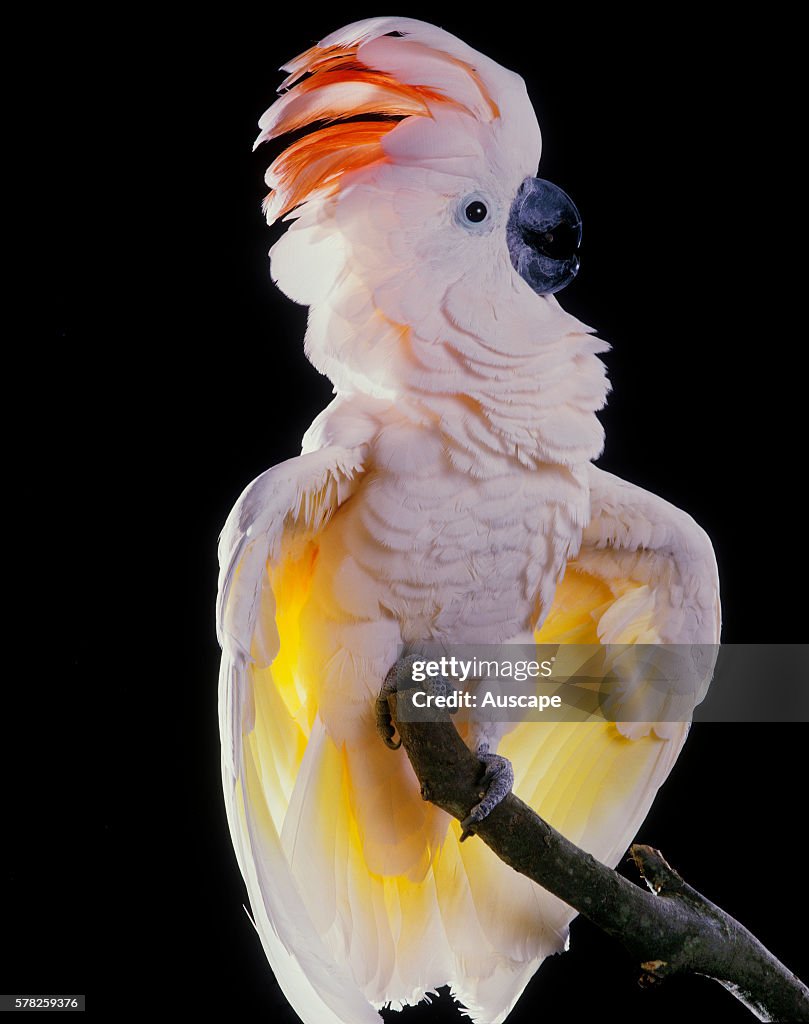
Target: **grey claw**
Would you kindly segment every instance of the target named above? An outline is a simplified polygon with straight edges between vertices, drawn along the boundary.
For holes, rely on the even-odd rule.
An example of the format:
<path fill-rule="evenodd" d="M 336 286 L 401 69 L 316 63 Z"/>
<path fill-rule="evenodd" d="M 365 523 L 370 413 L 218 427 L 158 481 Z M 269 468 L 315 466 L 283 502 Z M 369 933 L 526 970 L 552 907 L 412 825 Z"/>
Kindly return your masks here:
<path fill-rule="evenodd" d="M 388 696 L 396 691 L 397 685 L 396 665 L 394 665 L 388 673 L 381 687 L 375 703 L 376 727 L 378 734 L 387 747 L 392 750 L 397 750 L 401 745 L 401 739 L 394 741 L 395 730 L 388 702 Z"/>
<path fill-rule="evenodd" d="M 393 730 L 390 737 L 382 736 L 383 741 L 388 748 L 393 751 L 397 750 L 401 747 L 402 743 L 401 737 L 400 739 L 394 741 L 392 738 Z"/>
<path fill-rule="evenodd" d="M 392 740 L 396 730 L 393 723 L 388 700 L 389 695 L 397 691 L 400 679 L 410 678 L 412 663 L 417 656 L 406 656 L 395 663 L 388 672 L 377 696 L 375 705 L 376 727 L 378 734 L 387 747 L 392 750 L 398 750 L 402 745 L 401 737 L 397 741 Z"/>
<path fill-rule="evenodd" d="M 381 687 L 375 703 L 376 727 L 379 736 L 389 749 L 396 750 L 400 748 L 402 743 L 401 738 L 394 742 L 395 731 L 388 701 L 390 694 L 396 692 L 401 684 L 412 684 L 412 662 L 419 660 L 419 655 L 406 655 L 398 660 L 389 670 Z M 442 696 L 446 696 L 451 688 L 449 681 L 442 677 L 428 679 L 418 685 L 428 694 Z M 458 709 L 451 709 L 450 714 L 454 713 Z"/>
<path fill-rule="evenodd" d="M 471 809 L 469 815 L 461 821 L 462 830 L 461 841 L 465 841 L 472 833 L 471 828 L 489 815 L 494 808 L 511 792 L 514 781 L 513 767 L 510 761 L 504 757 L 486 752 L 478 752 L 479 760 L 486 766 L 481 782 L 481 801 Z"/>

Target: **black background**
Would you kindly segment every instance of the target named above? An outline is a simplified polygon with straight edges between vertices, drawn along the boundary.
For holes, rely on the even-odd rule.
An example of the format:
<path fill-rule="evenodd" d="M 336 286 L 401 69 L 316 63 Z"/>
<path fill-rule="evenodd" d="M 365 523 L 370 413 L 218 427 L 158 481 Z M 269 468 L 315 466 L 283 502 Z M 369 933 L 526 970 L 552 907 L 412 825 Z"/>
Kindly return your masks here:
<path fill-rule="evenodd" d="M 122 18 L 114 24 L 55 18 L 38 58 L 47 86 L 47 139 L 35 150 L 44 173 L 38 204 L 60 203 L 59 230 L 34 237 L 56 312 L 46 383 L 52 421 L 50 452 L 34 461 L 55 471 L 69 544 L 57 619 L 69 638 L 46 663 L 69 680 L 69 698 L 54 692 L 35 728 L 9 729 L 8 801 L 31 840 L 5 843 L 3 991 L 90 990 L 97 1006 L 162 993 L 175 1004 L 244 1018 L 293 1022 L 242 907 L 245 895 L 230 846 L 220 793 L 216 704 L 217 649 L 213 633 L 217 534 L 240 489 L 267 466 L 298 453 L 301 435 L 332 391 L 302 356 L 306 311 L 289 303 L 270 283 L 266 253 L 281 228 L 267 229 L 259 211 L 268 147 L 251 154 L 257 119 L 272 100 L 282 63 L 336 27 L 385 10 L 350 5 L 323 16 L 296 9 Z M 796 128 L 783 21 L 708 23 L 697 10 L 661 9 L 651 17 L 518 7 L 474 13 L 447 5 L 411 5 L 406 13 L 441 25 L 524 76 L 544 133 L 541 172 L 573 196 L 585 222 L 581 272 L 559 301 L 612 344 L 603 467 L 660 494 L 694 515 L 715 541 L 722 585 L 725 642 L 800 642 L 805 603 L 798 579 L 802 525 L 801 293 L 789 250 L 797 201 L 791 182 Z M 690 882 L 741 920 L 790 966 L 805 976 L 805 890 L 793 881 L 796 827 L 804 816 L 805 730 L 784 726 L 697 726 L 638 837 L 660 848 Z M 722 1021 L 751 1019 L 734 999 L 707 979 L 693 978 L 642 993 L 629 958 L 587 923 L 574 923 L 571 951 L 544 964 L 509 1020 L 577 1018 L 608 1009 L 625 1020 L 679 1020 L 696 1008 Z M 439 1006 L 391 1018 L 420 1022 L 459 1019 L 444 996 Z M 82 740 L 58 738 L 61 715 L 81 701 Z M 110 653 L 101 653 L 95 615 L 110 611 Z M 54 832 L 37 819 L 43 806 L 62 827 Z M 87 908 L 100 893 L 101 915 Z"/>

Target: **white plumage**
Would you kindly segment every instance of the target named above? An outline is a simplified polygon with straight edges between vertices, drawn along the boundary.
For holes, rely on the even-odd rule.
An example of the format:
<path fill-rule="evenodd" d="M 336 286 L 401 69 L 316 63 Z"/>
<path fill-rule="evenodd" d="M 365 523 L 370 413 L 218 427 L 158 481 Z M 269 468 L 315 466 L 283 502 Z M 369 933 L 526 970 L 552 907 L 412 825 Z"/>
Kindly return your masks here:
<path fill-rule="evenodd" d="M 306 341 L 307 356 L 334 381 L 336 398 L 307 431 L 301 456 L 271 469 L 246 489 L 224 527 L 220 549 L 219 637 L 223 648 L 220 700 L 224 787 L 231 831 L 259 934 L 278 981 L 305 1024 L 355 1024 L 379 1019 L 373 1007 L 415 1001 L 444 982 L 483 1022 L 502 1022 L 543 957 L 564 947 L 572 910 L 503 864 L 477 839 L 460 846 L 458 823 L 422 800 L 408 760 L 383 746 L 374 729 L 373 700 L 403 641 L 498 643 L 536 637 L 549 642 L 715 643 L 719 632 L 718 582 L 711 544 L 693 520 L 667 503 L 592 466 L 604 439 L 596 416 L 608 387 L 598 354 L 607 348 L 550 296 L 539 296 L 515 273 L 505 242 L 505 218 L 520 182 L 537 169 L 541 136 L 521 79 L 441 30 L 409 19 L 375 19 L 342 29 L 288 65 L 287 91 L 262 118 L 260 140 L 316 123 L 320 128 L 289 147 L 268 172 L 268 218 L 287 213 L 294 221 L 272 251 L 272 275 L 287 296 L 311 306 Z M 622 855 L 681 749 L 684 724 L 593 723 L 520 724 L 503 737 L 499 749 L 515 766 L 515 790 L 557 828 L 610 865 Z M 458 202 L 468 195 L 484 196 L 491 215 L 478 231 L 457 224 Z M 398 118 L 357 124 L 356 114 Z"/>

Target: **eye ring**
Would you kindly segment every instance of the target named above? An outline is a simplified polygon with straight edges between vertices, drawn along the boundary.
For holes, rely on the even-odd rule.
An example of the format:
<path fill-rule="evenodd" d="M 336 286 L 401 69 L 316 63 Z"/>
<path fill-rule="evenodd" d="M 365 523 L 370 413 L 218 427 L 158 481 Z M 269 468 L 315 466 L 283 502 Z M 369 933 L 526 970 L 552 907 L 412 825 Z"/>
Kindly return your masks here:
<path fill-rule="evenodd" d="M 487 233 L 493 225 L 493 204 L 487 196 L 479 192 L 474 192 L 463 196 L 457 204 L 455 218 L 457 223 L 466 230 L 473 233 Z"/>

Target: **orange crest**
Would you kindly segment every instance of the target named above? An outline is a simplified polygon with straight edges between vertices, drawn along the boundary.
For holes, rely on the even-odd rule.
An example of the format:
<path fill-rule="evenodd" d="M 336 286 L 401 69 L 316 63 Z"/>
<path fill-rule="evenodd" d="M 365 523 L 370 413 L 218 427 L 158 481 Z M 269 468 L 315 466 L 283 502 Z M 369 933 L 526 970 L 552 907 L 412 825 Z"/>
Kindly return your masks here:
<path fill-rule="evenodd" d="M 434 86 L 407 84 L 391 73 L 368 66 L 357 55 L 364 40 L 340 46 L 314 46 L 285 66 L 291 73 L 278 89 L 282 94 L 259 121 L 261 132 L 254 145 L 254 150 L 263 142 L 323 121 L 323 125 L 289 145 L 270 165 L 265 180 L 272 190 L 262 204 L 269 224 L 313 196 L 331 194 L 339 190 L 341 175 L 386 159 L 381 139 L 407 116 L 431 116 L 431 104 L 445 104 L 462 110 L 469 107 Z M 463 70 L 487 103 L 493 117 L 499 112 L 471 65 L 434 49 L 430 51 L 435 60 Z M 421 57 L 427 48 L 418 45 Z"/>

